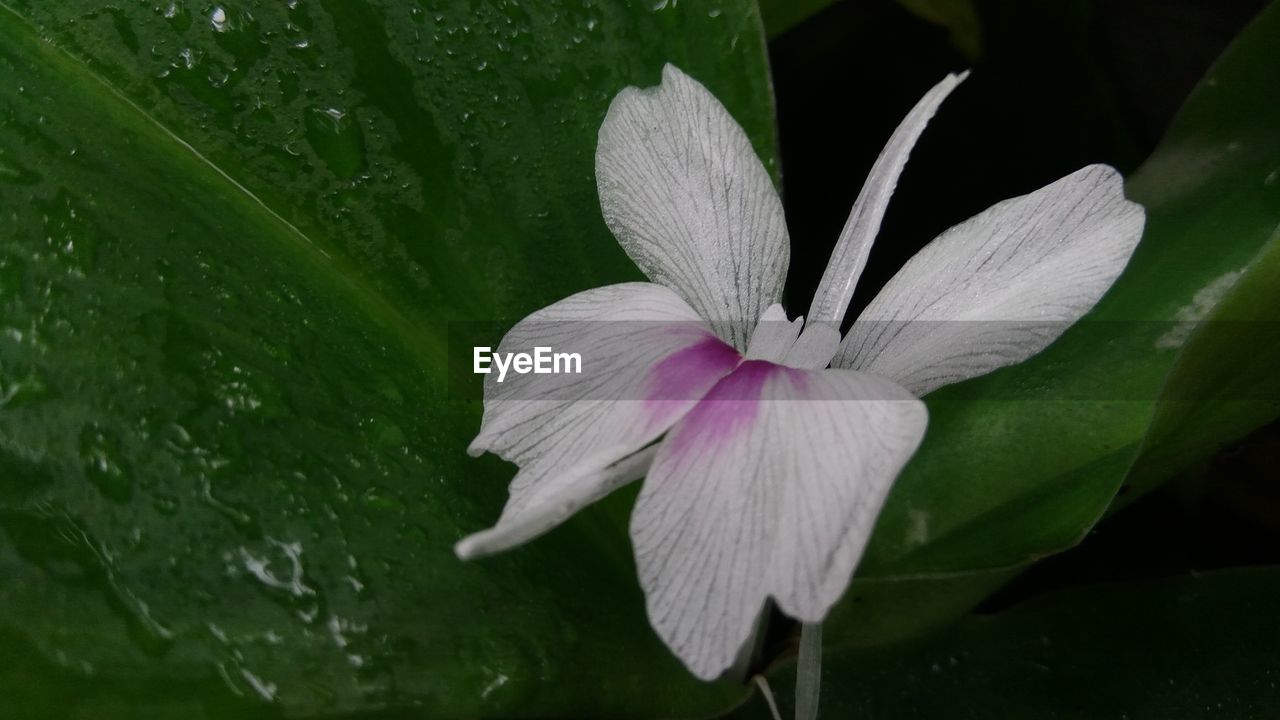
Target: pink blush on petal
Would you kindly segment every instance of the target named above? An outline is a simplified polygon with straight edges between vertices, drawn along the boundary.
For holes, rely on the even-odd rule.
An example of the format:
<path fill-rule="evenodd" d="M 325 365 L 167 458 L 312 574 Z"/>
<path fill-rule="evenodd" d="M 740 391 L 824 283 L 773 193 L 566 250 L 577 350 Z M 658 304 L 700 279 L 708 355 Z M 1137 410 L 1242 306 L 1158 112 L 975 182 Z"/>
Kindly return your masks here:
<path fill-rule="evenodd" d="M 720 446 L 754 421 L 758 413 L 764 386 L 772 378 L 783 374 L 794 383 L 806 383 L 804 373 L 768 361 L 750 360 L 742 363 L 731 373 L 718 382 L 682 420 L 675 434 L 668 439 L 673 453 L 680 454 L 693 447 L 712 448 Z"/>
<path fill-rule="evenodd" d="M 664 426 L 669 424 L 691 404 L 702 397 L 741 362 L 741 356 L 735 349 L 712 335 L 707 335 L 704 339 L 677 351 L 656 364 L 651 370 L 646 386 L 644 406 L 651 426 Z"/>

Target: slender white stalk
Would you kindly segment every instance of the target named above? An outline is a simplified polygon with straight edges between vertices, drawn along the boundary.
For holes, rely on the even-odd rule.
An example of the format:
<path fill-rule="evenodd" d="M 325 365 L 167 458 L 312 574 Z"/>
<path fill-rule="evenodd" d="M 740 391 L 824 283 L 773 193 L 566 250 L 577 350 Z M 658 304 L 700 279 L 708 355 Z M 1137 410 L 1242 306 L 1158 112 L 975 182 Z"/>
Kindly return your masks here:
<path fill-rule="evenodd" d="M 753 678 L 760 690 L 761 694 L 769 709 L 773 720 L 782 720 L 781 716 L 771 689 L 765 676 L 757 674 Z"/>
<path fill-rule="evenodd" d="M 897 128 L 876 160 L 843 228 L 807 316 L 810 322 L 841 322 L 848 307 L 899 177 L 918 138 L 943 101 L 968 75 L 967 71 L 958 75 L 950 74 L 930 90 L 912 109 Z"/>
<path fill-rule="evenodd" d="M 819 703 L 822 653 L 822 623 L 803 623 L 802 627 L 799 654 L 797 665 L 797 674 L 795 696 L 795 720 L 816 720 Z"/>

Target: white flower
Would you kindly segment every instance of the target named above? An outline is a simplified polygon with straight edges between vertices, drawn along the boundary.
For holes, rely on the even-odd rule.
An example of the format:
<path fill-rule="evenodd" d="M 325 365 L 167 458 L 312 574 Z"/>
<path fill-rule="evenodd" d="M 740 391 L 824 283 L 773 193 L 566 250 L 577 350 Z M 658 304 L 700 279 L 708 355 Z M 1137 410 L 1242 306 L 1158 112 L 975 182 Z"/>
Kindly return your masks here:
<path fill-rule="evenodd" d="M 696 676 L 713 679 L 733 664 L 770 597 L 786 615 L 818 623 L 846 589 L 892 483 L 922 440 L 927 422 L 923 393 L 1030 358 L 1094 305 L 1124 268 L 1143 230 L 1144 210 L 1124 199 L 1120 175 L 1108 166 L 1089 166 L 1026 196 L 1008 200 L 943 233 L 900 270 L 840 342 L 838 329 L 907 156 L 926 123 L 962 77 L 950 76 L 930 91 L 901 123 L 877 161 L 851 213 L 809 312 L 809 321 L 788 322 L 779 302 L 789 259 L 789 242 L 780 199 L 742 129 L 703 86 L 669 64 L 657 88 L 626 88 L 615 97 L 599 132 L 595 171 L 604 219 L 627 253 L 653 282 L 615 285 L 581 292 L 529 316 L 509 331 L 498 351 L 569 345 L 582 351 L 590 376 L 530 376 L 501 384 L 487 376 L 482 427 L 469 451 L 492 451 L 519 466 L 498 524 L 459 541 L 455 552 L 466 559 L 525 543 L 627 482 L 646 477 L 631 518 L 631 535 L 651 625 Z"/>

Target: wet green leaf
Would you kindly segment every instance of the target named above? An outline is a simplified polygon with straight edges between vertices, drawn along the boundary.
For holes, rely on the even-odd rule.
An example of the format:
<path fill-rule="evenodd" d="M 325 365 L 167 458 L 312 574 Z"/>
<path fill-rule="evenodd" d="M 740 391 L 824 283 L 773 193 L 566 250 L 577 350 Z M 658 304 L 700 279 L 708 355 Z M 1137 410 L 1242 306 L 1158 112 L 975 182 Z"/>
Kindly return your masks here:
<path fill-rule="evenodd" d="M 592 173 L 596 132 L 612 95 L 627 84 L 654 84 L 667 60 L 705 81 L 746 127 L 764 157 L 773 158 L 772 108 L 758 18 L 751 2 L 618 5 L 354 2 L 96 3 L 0 2 L 0 516 L 0 636 L 5 636 L 0 715 L 68 717 L 351 713 L 399 709 L 419 716 L 530 715 L 630 716 L 705 714 L 723 708 L 742 691 L 695 681 L 648 629 L 624 534 L 605 507 L 519 552 L 472 565 L 453 558 L 452 542 L 497 517 L 512 470 L 496 460 L 471 460 L 463 452 L 480 414 L 445 382 L 448 341 L 449 322 L 470 319 L 509 322 L 573 291 L 638 276 L 601 221 Z"/>

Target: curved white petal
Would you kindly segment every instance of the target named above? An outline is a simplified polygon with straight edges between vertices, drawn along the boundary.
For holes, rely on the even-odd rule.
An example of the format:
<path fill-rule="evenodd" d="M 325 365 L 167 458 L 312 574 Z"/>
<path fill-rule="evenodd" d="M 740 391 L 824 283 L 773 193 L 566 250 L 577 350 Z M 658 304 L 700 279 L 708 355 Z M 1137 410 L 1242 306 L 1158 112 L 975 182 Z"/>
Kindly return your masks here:
<path fill-rule="evenodd" d="M 466 536 L 455 545 L 455 553 L 461 559 L 472 559 L 500 552 L 530 541 L 566 520 L 579 510 L 627 484 L 644 476 L 651 464 L 658 448 L 653 444 L 604 467 L 595 457 L 585 458 L 575 466 L 566 468 L 553 478 L 542 482 L 544 486 L 554 484 L 555 488 L 543 487 L 548 496 L 548 501 L 535 503 L 526 502 L 521 510 L 504 513 L 503 519 L 494 527 Z M 602 453 L 606 458 L 612 456 L 622 448 L 609 447 Z"/>
<path fill-rule="evenodd" d="M 781 203 L 770 179 L 743 130 L 705 87 L 668 63 L 660 86 L 644 89 L 629 87 L 617 94 L 600 129 L 596 158 L 596 177 L 604 220 L 628 254 L 651 280 L 677 291 L 721 336 L 740 351 L 746 350 L 754 323 L 768 306 L 779 301 L 789 259 L 789 243 Z"/>
<path fill-rule="evenodd" d="M 847 586 L 891 484 L 922 439 L 928 415 L 922 403 L 896 384 L 867 374 L 841 370 L 799 370 L 761 361 L 747 361 L 722 381 L 672 429 L 659 448 L 632 515 L 631 533 L 651 624 L 694 674 L 706 680 L 717 676 L 733 663 L 767 597 L 773 597 L 784 612 L 803 621 L 819 622 Z"/>
<path fill-rule="evenodd" d="M 967 71 L 958 75 L 950 74 L 927 92 L 897 127 L 874 164 L 850 212 L 823 275 L 808 314 L 809 322 L 842 322 L 868 257 L 900 175 L 917 140 L 943 101 L 968 75 Z"/>
<path fill-rule="evenodd" d="M 1096 304 L 1125 267 L 1143 232 L 1144 208 L 1124 198 L 1122 177 L 1111 167 L 1092 164 L 1026 196 L 1006 200 L 942 234 L 907 263 L 872 302 L 847 334 L 833 365 L 871 372 L 895 380 L 918 395 L 1021 361 L 1039 352 Z"/>
<path fill-rule="evenodd" d="M 661 435 L 741 360 L 737 352 L 714 336 L 691 308 L 670 289 L 647 283 L 627 283 L 581 292 L 524 318 L 501 340 L 497 353 L 532 352 L 537 346 L 581 356 L 581 374 L 508 374 L 501 383 L 495 371 L 485 377 L 482 429 L 468 450 L 475 455 L 489 450 L 519 466 L 504 511 L 494 528 L 464 539 L 455 550 L 466 557 L 495 552 L 523 543 L 559 524 L 578 509 L 643 473 L 645 454 L 632 455 Z"/>

